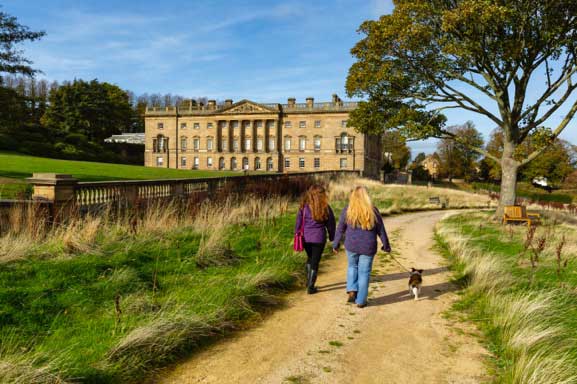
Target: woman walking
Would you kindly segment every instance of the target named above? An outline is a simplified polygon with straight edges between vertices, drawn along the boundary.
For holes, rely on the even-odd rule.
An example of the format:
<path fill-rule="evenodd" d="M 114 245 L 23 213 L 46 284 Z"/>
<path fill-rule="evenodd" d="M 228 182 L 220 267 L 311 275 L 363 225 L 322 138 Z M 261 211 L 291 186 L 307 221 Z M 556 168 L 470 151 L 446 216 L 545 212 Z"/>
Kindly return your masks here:
<path fill-rule="evenodd" d="M 295 227 L 295 234 L 303 230 L 304 240 L 304 246 L 307 256 L 306 270 L 307 274 L 307 293 L 312 294 L 317 292 L 315 285 L 317 277 L 320 260 L 325 246 L 328 232 L 329 240 L 333 241 L 335 233 L 335 218 L 332 210 L 328 204 L 328 197 L 325 188 L 319 185 L 313 185 L 307 191 L 301 201 L 300 208 L 297 215 Z"/>
<path fill-rule="evenodd" d="M 366 188 L 358 186 L 352 191 L 348 204 L 341 213 L 333 246 L 333 251 L 337 253 L 343 233 L 345 237 L 344 244 L 348 260 L 347 285 L 348 301 L 356 303 L 359 308 L 367 306 L 368 287 L 374 256 L 377 251 L 377 235 L 381 240 L 383 245 L 381 249 L 387 252 L 391 251 L 390 245 L 380 213 L 372 204 Z"/>

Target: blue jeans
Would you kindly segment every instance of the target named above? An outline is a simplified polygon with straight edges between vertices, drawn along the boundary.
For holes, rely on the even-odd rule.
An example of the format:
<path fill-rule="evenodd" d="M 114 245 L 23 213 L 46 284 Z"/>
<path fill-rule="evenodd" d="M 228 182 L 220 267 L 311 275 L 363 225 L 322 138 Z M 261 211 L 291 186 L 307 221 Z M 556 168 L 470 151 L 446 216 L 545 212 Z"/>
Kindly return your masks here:
<path fill-rule="evenodd" d="M 347 281 L 347 292 L 353 291 L 357 292 L 356 304 L 365 304 L 367 300 L 370 277 L 374 255 L 367 255 L 359 254 L 346 250 L 348 260 Z"/>

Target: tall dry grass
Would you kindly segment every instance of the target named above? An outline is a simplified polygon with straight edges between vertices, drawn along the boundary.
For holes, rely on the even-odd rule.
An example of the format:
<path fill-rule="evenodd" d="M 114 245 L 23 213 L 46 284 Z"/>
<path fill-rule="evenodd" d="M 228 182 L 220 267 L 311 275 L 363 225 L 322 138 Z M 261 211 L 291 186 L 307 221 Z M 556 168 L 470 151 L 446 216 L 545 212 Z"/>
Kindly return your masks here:
<path fill-rule="evenodd" d="M 138 238 L 161 238 L 165 234 L 180 228 L 191 228 L 202 235 L 202 242 L 199 259 L 207 258 L 209 254 L 221 253 L 224 258 L 227 254 L 224 241 L 227 227 L 244 223 L 274 220 L 288 211 L 289 198 L 275 197 L 267 199 L 250 197 L 242 199 L 231 198 L 220 202 L 206 201 L 198 204 L 176 201 L 154 201 L 145 207 L 133 210 L 119 210 L 111 206 L 93 214 L 82 215 L 76 211 L 66 221 L 58 224 L 47 223 L 32 207 L 25 209 L 14 209 L 9 214 L 9 226 L 0 236 L 0 264 L 17 260 L 30 256 L 55 257 L 98 252 L 103 245 L 127 239 L 138 240 Z"/>
<path fill-rule="evenodd" d="M 460 267 L 468 283 L 467 292 L 477 297 L 483 310 L 484 317 L 490 324 L 499 342 L 502 353 L 509 362 L 502 369 L 500 382 L 508 384 L 553 384 L 577 382 L 577 368 L 574 364 L 574 357 L 569 352 L 574 346 L 575 340 L 566 339 L 567 330 L 562 322 L 553 315 L 565 304 L 559 302 L 561 295 L 554 290 L 545 293 L 527 290 L 519 292 L 514 290 L 515 278 L 508 271 L 508 267 L 498 255 L 482 251 L 471 244 L 471 239 L 463 235 L 457 224 L 441 222 L 437 225 L 436 232 L 453 259 L 454 264 Z"/>
<path fill-rule="evenodd" d="M 365 186 L 368 190 L 373 201 L 379 208 L 382 214 L 395 214 L 410 211 L 437 209 L 441 208 L 440 204 L 432 203 L 428 199 L 435 197 L 439 197 L 440 201 L 447 208 L 485 208 L 494 207 L 496 203 L 487 196 L 464 191 L 444 188 L 410 185 L 384 184 L 378 181 L 352 176 L 348 176 L 329 182 L 329 193 L 330 201 L 346 201 L 348 198 L 353 187 L 358 185 Z"/>

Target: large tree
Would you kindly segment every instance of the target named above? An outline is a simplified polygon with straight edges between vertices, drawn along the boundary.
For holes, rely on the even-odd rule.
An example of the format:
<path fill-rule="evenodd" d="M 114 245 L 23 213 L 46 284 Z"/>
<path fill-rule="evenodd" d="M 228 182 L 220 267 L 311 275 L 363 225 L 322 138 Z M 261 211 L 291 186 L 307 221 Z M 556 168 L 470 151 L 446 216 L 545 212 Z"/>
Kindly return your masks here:
<path fill-rule="evenodd" d="M 482 147 L 484 143 L 482 136 L 477 130 L 472 122 L 469 121 L 462 125 L 448 127 L 447 130 L 456 137 L 459 137 L 459 141 L 455 141 L 450 137 L 446 137 L 440 140 L 437 146 L 437 150 L 439 155 L 441 168 L 441 174 L 445 175 L 451 182 L 453 178 L 464 178 L 470 181 L 477 173 L 477 160 L 481 157 L 479 153 L 470 148 L 477 147 Z"/>
<path fill-rule="evenodd" d="M 56 137 L 63 138 L 71 137 L 75 139 L 86 140 L 97 145 L 102 145 L 105 138 L 128 130 L 131 124 L 133 115 L 127 92 L 116 86 L 108 83 L 101 83 L 96 80 L 88 82 L 81 80 L 75 80 L 74 82 L 66 84 L 50 91 L 49 100 L 49 105 L 42 119 L 42 123 L 54 133 Z"/>
<path fill-rule="evenodd" d="M 547 177 L 550 182 L 560 185 L 565 179 L 574 169 L 573 156 L 573 146 L 566 141 L 557 138 L 541 155 L 538 160 L 530 163 L 519 170 L 519 180 L 531 181 L 536 177 Z M 543 145 L 539 141 L 539 137 L 534 138 L 531 135 L 522 145 L 518 146 L 514 155 L 514 159 L 523 159 Z M 485 149 L 496 158 L 500 157 L 504 149 L 503 133 L 499 130 L 494 130 L 489 141 Z M 500 164 L 490 159 L 484 159 L 489 168 L 489 176 L 494 179 L 500 180 L 501 174 Z"/>
<path fill-rule="evenodd" d="M 449 137 L 459 142 L 460 138 L 446 129 L 443 111 L 458 108 L 482 115 L 503 132 L 504 142 L 502 155 L 498 158 L 479 147 L 474 149 L 502 165 L 501 197 L 497 215 L 501 214 L 504 206 L 514 204 L 518 170 L 540 155 L 568 125 L 577 111 L 577 101 L 570 98 L 577 85 L 573 80 L 577 67 L 577 1 L 570 0 L 394 0 L 395 7 L 392 14 L 382 16 L 378 21 L 365 21 L 359 29 L 365 36 L 351 51 L 357 60 L 350 69 L 346 86 L 348 95 L 366 98 L 349 122 L 364 132 L 379 132 L 385 129 L 399 129 L 410 138 Z M 528 137 L 539 133 L 542 145 L 522 159 L 514 158 L 515 151 Z M 562 111 L 564 116 L 559 120 L 549 118 L 559 116 Z M 538 95 L 529 95 L 529 89 Z M 546 127 L 554 121 L 556 126 Z"/>
<path fill-rule="evenodd" d="M 31 61 L 22 55 L 22 51 L 17 48 L 17 45 L 24 42 L 37 40 L 44 36 L 46 32 L 38 32 L 32 31 L 27 27 L 19 24 L 16 18 L 4 12 L 0 12 L 0 73 L 20 73 L 28 75 L 32 75 L 38 71 L 31 68 Z"/>
<path fill-rule="evenodd" d="M 405 169 L 409 162 L 411 156 L 411 152 L 406 142 L 406 138 L 399 133 L 401 132 L 393 131 L 384 132 L 383 139 L 383 149 L 386 161 L 385 170 L 389 172 L 396 169 Z"/>

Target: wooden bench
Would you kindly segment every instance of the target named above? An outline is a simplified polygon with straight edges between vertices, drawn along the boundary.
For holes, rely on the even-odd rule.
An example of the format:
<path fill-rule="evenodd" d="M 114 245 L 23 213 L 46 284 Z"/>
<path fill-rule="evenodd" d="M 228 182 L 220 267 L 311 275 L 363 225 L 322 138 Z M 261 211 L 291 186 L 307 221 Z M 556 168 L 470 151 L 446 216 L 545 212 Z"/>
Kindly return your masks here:
<path fill-rule="evenodd" d="M 503 224 L 508 224 L 512 222 L 525 222 L 529 226 L 530 226 L 536 223 L 540 220 L 540 214 L 536 213 L 528 213 L 525 206 L 505 206 L 504 211 L 503 220 Z"/>
<path fill-rule="evenodd" d="M 429 199 L 429 203 L 434 204 L 439 204 L 441 203 L 440 198 L 441 197 L 436 196 L 434 197 L 430 197 Z"/>

